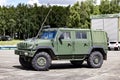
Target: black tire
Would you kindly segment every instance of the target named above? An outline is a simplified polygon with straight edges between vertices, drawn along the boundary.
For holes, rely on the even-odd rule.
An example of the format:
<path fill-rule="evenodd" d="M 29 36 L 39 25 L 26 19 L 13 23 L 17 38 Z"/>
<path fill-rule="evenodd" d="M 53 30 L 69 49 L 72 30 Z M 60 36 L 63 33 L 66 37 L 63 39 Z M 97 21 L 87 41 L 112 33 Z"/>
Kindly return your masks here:
<path fill-rule="evenodd" d="M 76 60 L 77 61 L 74 60 L 69 62 L 72 62 L 70 63 L 76 66 L 81 66 L 83 62 L 83 60 L 78 61 Z"/>
<path fill-rule="evenodd" d="M 100 52 L 96 51 L 94 52 L 92 52 L 87 60 L 87 65 L 88 63 L 89 67 L 94 68 L 100 68 L 102 66 L 103 62 L 103 56 Z"/>
<path fill-rule="evenodd" d="M 120 49 L 118 48 L 114 48 L 115 51 L 118 51 Z"/>
<path fill-rule="evenodd" d="M 45 52 L 40 52 L 36 54 L 32 60 L 32 65 L 35 70 L 40 71 L 45 71 L 49 70 L 49 68 L 51 65 L 51 58 L 49 54 Z"/>
<path fill-rule="evenodd" d="M 28 61 L 28 58 L 23 56 L 19 56 L 19 61 L 23 68 L 30 69 L 32 69 L 32 66 L 30 61 Z"/>
<path fill-rule="evenodd" d="M 110 47 L 108 47 L 108 50 L 111 51 Z"/>

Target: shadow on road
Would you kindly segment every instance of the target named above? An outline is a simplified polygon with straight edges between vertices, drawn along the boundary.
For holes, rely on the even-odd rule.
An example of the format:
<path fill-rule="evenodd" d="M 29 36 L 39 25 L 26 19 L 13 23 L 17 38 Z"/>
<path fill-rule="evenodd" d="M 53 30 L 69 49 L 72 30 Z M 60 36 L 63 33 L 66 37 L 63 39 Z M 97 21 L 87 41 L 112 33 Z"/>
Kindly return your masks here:
<path fill-rule="evenodd" d="M 83 68 L 90 68 L 87 64 L 83 64 L 79 66 L 73 65 L 69 63 L 53 63 L 50 68 L 50 70 L 55 69 L 70 69 Z M 33 69 L 28 69 L 24 68 L 20 65 L 16 66 L 12 66 L 15 68 L 25 70 L 35 70 Z"/>
<path fill-rule="evenodd" d="M 32 69 L 25 68 L 20 65 L 16 65 L 18 66 L 12 66 L 15 68 L 23 70 L 34 70 L 31 68 Z"/>
<path fill-rule="evenodd" d="M 68 69 L 81 68 L 89 68 L 87 64 L 77 65 L 73 65 L 69 63 L 56 63 L 52 64 L 53 65 L 49 68 L 52 69 Z"/>

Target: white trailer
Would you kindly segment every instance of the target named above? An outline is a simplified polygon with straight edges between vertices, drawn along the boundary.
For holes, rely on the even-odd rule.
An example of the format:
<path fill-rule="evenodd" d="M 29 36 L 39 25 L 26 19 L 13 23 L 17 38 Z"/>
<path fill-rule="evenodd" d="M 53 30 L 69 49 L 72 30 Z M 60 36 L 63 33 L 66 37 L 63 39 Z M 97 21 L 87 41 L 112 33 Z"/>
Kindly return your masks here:
<path fill-rule="evenodd" d="M 108 35 L 109 41 L 109 42 L 113 43 L 112 42 L 120 43 L 120 14 L 106 14 L 104 15 L 92 15 L 91 18 L 91 29 L 96 30 L 96 29 L 100 29 L 106 31 Z"/>

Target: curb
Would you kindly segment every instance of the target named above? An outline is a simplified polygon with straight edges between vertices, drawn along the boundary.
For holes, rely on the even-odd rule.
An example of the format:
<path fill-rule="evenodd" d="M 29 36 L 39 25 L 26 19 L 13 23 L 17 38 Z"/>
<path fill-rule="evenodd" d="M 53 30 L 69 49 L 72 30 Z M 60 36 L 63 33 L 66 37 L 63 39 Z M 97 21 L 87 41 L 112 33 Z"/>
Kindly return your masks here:
<path fill-rule="evenodd" d="M 13 50 L 17 49 L 17 46 L 15 45 L 0 45 L 0 50 Z"/>

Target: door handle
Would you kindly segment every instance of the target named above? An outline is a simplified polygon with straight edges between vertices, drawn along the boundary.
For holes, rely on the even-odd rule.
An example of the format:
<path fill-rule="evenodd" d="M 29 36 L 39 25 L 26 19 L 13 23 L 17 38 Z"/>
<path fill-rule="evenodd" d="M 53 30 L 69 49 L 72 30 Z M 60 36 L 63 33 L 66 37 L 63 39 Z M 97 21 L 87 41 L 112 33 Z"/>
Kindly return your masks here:
<path fill-rule="evenodd" d="M 84 46 L 88 46 L 85 42 L 84 45 Z"/>
<path fill-rule="evenodd" d="M 71 46 L 72 46 L 71 43 L 68 43 L 68 47 Z"/>

